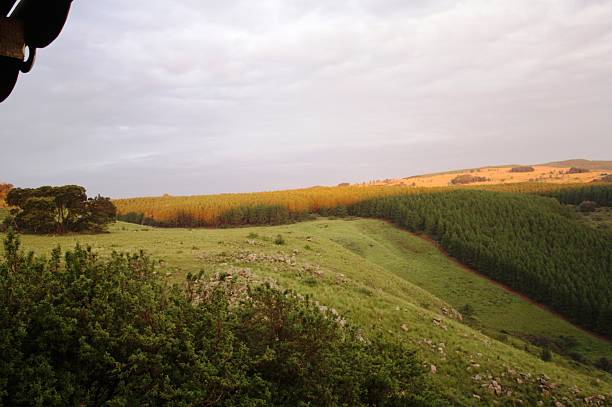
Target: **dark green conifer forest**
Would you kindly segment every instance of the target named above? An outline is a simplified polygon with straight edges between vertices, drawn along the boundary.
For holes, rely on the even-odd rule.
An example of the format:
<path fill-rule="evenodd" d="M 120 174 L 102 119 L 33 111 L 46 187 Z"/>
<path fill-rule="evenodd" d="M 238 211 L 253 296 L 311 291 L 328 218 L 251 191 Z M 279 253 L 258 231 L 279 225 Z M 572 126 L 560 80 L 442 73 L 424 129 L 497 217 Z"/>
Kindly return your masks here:
<path fill-rule="evenodd" d="M 554 197 L 562 203 L 567 204 L 577 205 L 585 201 L 591 201 L 596 203 L 597 205 L 602 206 L 612 207 L 612 185 L 586 185 L 588 186 L 569 188 L 561 188 L 555 191 L 542 193 L 542 195 L 547 196 Z"/>
<path fill-rule="evenodd" d="M 555 199 L 537 196 L 474 190 L 457 191 L 382 198 L 365 201 L 349 206 L 349 213 L 354 216 L 383 218 L 413 232 L 425 233 L 438 241 L 449 254 L 483 274 L 514 289 L 551 308 L 578 324 L 603 335 L 612 336 L 612 234 L 606 231 L 596 230 L 578 222 L 573 212 Z M 569 203 L 590 199 L 603 204 L 611 189 L 587 188 L 561 193 L 559 199 Z"/>

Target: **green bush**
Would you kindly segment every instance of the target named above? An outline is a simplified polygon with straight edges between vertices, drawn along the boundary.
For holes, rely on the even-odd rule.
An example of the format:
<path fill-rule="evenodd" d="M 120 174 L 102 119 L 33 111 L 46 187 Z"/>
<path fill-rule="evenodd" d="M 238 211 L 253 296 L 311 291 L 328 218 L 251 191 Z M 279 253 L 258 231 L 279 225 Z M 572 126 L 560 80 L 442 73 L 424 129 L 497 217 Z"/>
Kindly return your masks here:
<path fill-rule="evenodd" d="M 286 244 L 286 242 L 282 235 L 278 234 L 274 241 L 275 244 L 278 245 L 282 245 Z"/>
<path fill-rule="evenodd" d="M 475 311 L 473 307 L 469 304 L 466 304 L 460 308 L 459 311 L 465 318 L 473 318 L 475 314 Z"/>
<path fill-rule="evenodd" d="M 609 373 L 612 373 L 612 359 L 604 358 L 606 357 L 600 357 L 594 365 L 596 367 Z"/>
<path fill-rule="evenodd" d="M 597 203 L 592 201 L 582 201 L 578 207 L 578 208 L 580 212 L 585 213 L 593 212 L 595 211 L 597 207 Z"/>
<path fill-rule="evenodd" d="M 540 357 L 542 360 L 548 362 L 552 360 L 552 354 L 551 350 L 547 347 L 546 347 L 541 350 Z"/>
<path fill-rule="evenodd" d="M 48 259 L 20 252 L 18 239 L 10 230 L 5 242 L 5 255 L 0 264 L 0 405 L 23 406 L 107 405 L 112 406 L 141 405 L 274 406 L 418 406 L 435 404 L 436 398 L 425 380 L 423 370 L 411 350 L 402 344 L 362 338 L 358 329 L 340 324 L 333 314 L 321 312 L 316 305 L 290 292 L 282 292 L 265 285 L 248 289 L 246 295 L 234 298 L 233 279 L 212 288 L 190 275 L 186 288 L 168 285 L 145 255 L 114 254 L 106 259 L 100 259 L 90 250 L 78 246 L 62 258 L 58 247 Z"/>

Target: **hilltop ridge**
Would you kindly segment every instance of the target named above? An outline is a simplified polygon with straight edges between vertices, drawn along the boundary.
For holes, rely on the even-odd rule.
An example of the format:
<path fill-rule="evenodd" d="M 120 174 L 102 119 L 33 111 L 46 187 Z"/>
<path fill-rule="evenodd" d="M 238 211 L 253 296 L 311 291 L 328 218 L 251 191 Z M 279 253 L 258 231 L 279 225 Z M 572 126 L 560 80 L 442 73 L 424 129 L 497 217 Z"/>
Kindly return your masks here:
<path fill-rule="evenodd" d="M 597 161 L 585 159 L 571 159 L 567 160 L 547 163 L 542 165 L 546 166 L 557 167 L 577 167 L 592 170 L 612 170 L 612 161 L 607 161 L 601 160 Z"/>
<path fill-rule="evenodd" d="M 427 187 L 439 187 L 457 184 L 487 185 L 530 182 L 555 183 L 559 184 L 574 183 L 587 183 L 599 180 L 612 169 L 612 161 L 594 161 L 583 159 L 572 159 L 570 160 L 553 162 L 544 164 L 525 165 L 521 164 L 510 164 L 494 166 L 488 166 L 448 171 L 381 180 L 377 180 L 359 184 L 366 186 L 375 185 L 398 186 Z M 515 171 L 521 167 L 526 171 Z"/>

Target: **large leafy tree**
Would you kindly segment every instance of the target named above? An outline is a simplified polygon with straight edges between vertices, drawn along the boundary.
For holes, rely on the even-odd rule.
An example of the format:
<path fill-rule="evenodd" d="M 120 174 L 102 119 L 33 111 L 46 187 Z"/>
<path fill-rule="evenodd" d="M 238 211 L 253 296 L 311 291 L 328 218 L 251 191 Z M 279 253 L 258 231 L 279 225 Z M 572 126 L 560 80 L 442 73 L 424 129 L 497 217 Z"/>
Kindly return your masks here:
<path fill-rule="evenodd" d="M 100 231 L 109 223 L 116 219 L 116 208 L 109 198 L 98 197 L 88 199 L 85 188 L 75 185 L 68 185 L 57 187 L 45 186 L 33 189 L 27 188 L 12 188 L 7 195 L 7 203 L 13 207 L 14 222 L 20 230 L 33 233 L 59 233 L 89 231 Z"/>

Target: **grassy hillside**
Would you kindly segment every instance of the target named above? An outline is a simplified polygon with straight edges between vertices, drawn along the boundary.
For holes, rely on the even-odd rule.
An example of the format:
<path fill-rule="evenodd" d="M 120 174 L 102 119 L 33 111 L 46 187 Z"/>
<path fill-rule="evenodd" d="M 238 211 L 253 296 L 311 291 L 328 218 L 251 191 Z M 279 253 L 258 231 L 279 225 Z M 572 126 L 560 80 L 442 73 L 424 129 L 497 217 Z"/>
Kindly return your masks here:
<path fill-rule="evenodd" d="M 115 250 L 137 251 L 144 247 L 159 263 L 160 269 L 171 280 L 182 282 L 187 273 L 203 270 L 206 275 L 227 274 L 254 282 L 267 280 L 312 296 L 326 306 L 334 308 L 372 333 L 404 339 L 418 350 L 432 379 L 458 405 L 491 405 L 495 400 L 507 404 L 522 402 L 532 406 L 540 400 L 549 405 L 566 397 L 571 401 L 598 394 L 612 395 L 611 375 L 577 364 L 555 353 L 550 363 L 538 359 L 539 349 L 501 332 L 526 336 L 546 337 L 553 342 L 561 336 L 575 339 L 574 350 L 591 360 L 601 357 L 612 357 L 610 344 L 581 331 L 552 314 L 466 270 L 448 258 L 431 243 L 377 220 L 321 220 L 285 226 L 217 230 L 161 229 L 118 223 L 109 234 L 65 237 L 23 236 L 24 247 L 44 254 L 58 244 L 65 248 L 77 242 L 90 245 L 103 256 Z M 456 310 L 468 304 L 474 309 L 474 318 L 462 322 Z M 278 246 L 273 242 L 280 233 L 286 244 Z"/>
<path fill-rule="evenodd" d="M 612 282 L 612 234 L 586 227 L 576 220 L 572 212 L 555 200 L 538 196 L 471 190 L 384 198 L 361 202 L 350 207 L 348 212 L 357 216 L 387 219 L 409 230 L 423 232 L 436 239 L 455 258 L 474 267 L 480 272 L 525 294 L 533 299 L 549 306 L 581 325 L 604 335 L 611 335 L 612 311 Z"/>
<path fill-rule="evenodd" d="M 520 166 L 514 165 L 508 165 L 449 171 L 440 173 L 420 175 L 397 179 L 390 179 L 374 182 L 373 185 L 428 187 L 440 187 L 447 186 L 458 176 L 467 174 L 484 178 L 471 184 L 476 185 L 489 185 L 528 182 L 533 182 L 557 184 L 578 183 L 588 183 L 601 178 L 602 173 L 609 170 L 610 162 L 591 162 L 585 161 L 577 161 L 574 165 L 569 162 L 565 165 L 564 162 L 529 166 L 532 170 L 528 172 L 513 172 L 512 168 Z M 572 167 L 584 168 L 591 171 L 583 173 L 570 173 Z"/>

